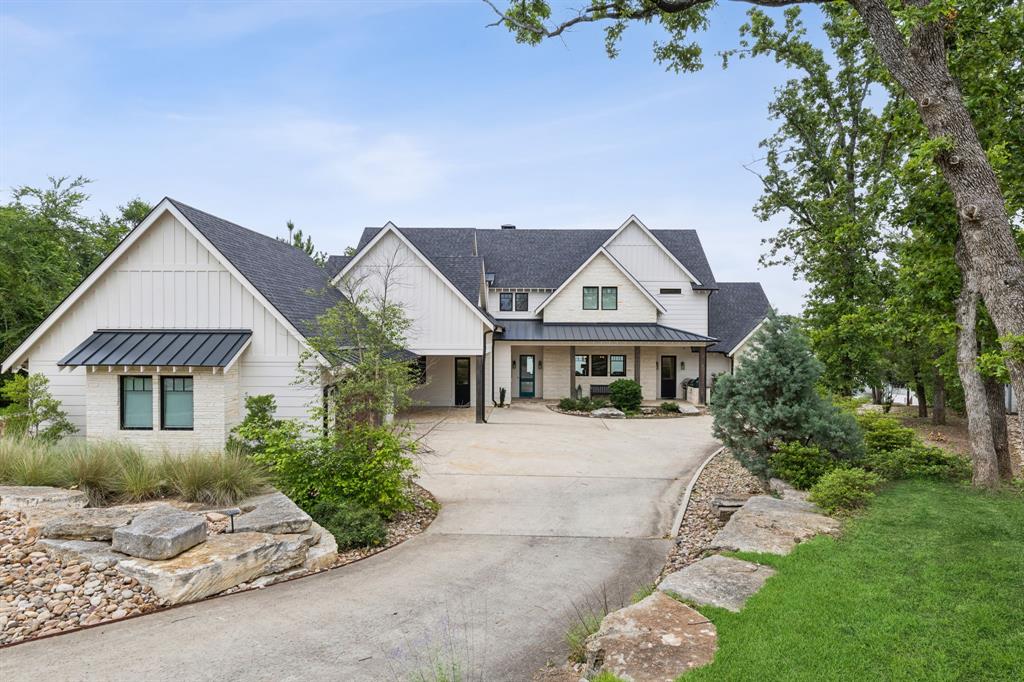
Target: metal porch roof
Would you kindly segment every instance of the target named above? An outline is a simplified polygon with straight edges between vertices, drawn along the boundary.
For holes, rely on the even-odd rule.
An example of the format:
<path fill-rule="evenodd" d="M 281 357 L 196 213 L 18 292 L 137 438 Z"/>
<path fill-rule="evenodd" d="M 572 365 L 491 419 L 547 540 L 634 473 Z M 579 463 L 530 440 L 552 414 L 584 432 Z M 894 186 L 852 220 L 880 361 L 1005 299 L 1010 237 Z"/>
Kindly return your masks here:
<path fill-rule="evenodd" d="M 172 366 L 225 367 L 232 361 L 252 336 L 252 330 L 236 329 L 177 330 L 171 329 L 139 330 L 101 330 L 96 331 L 58 362 L 59 366 Z"/>
<path fill-rule="evenodd" d="M 496 336 L 497 340 L 533 341 L 594 342 L 653 342 L 706 344 L 714 342 L 718 339 L 653 323 L 545 323 L 539 320 L 498 319 L 497 323 L 504 327 L 505 331 Z"/>

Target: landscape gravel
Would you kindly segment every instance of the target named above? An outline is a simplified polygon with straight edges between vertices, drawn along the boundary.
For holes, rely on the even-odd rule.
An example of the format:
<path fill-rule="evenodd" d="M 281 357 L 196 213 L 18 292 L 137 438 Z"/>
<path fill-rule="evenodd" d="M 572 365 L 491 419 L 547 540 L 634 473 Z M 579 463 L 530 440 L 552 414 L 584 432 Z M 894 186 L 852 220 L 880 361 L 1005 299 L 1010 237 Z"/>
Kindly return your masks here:
<path fill-rule="evenodd" d="M 695 485 L 677 537 L 660 577 L 680 569 L 700 559 L 718 531 L 725 525 L 725 521 L 718 520 L 712 508 L 712 501 L 715 497 L 742 498 L 766 493 L 766 489 L 758 479 L 747 471 L 728 450 L 723 450 L 706 465 Z"/>

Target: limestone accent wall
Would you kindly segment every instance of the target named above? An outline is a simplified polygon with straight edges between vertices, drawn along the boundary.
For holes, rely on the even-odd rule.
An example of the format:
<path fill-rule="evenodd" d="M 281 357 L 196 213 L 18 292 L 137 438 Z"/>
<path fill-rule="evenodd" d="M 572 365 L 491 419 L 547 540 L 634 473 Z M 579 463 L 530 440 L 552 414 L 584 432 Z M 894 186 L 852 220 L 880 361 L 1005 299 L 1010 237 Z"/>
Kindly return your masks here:
<path fill-rule="evenodd" d="M 544 388 L 543 399 L 558 399 L 570 396 L 571 389 L 569 372 L 570 374 L 569 346 L 545 346 L 544 351 L 544 366 L 541 371 L 543 375 L 543 384 Z"/>
<path fill-rule="evenodd" d="M 104 369 L 85 372 L 86 394 L 86 420 L 89 439 L 115 440 L 130 443 L 145 451 L 157 453 L 163 452 L 184 453 L 195 451 L 218 451 L 222 449 L 231 426 L 237 422 L 239 401 L 237 371 L 225 375 L 212 373 L 210 369 L 197 369 L 193 371 L 194 430 L 164 430 L 160 428 L 161 405 L 160 376 L 188 377 L 188 373 L 152 372 L 109 372 Z M 153 378 L 153 426 L 152 430 L 121 430 L 120 425 L 120 379 L 122 375 L 135 376 L 147 376 Z"/>

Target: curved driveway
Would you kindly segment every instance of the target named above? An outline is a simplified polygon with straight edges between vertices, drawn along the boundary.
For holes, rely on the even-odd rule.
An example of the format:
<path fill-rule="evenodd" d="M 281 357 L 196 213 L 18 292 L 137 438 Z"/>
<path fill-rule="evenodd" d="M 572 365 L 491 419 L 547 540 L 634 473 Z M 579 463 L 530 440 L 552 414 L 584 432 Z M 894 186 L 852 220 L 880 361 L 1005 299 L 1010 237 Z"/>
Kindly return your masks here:
<path fill-rule="evenodd" d="M 675 503 L 696 467 L 715 447 L 708 417 L 656 420 L 598 420 L 559 415 L 536 403 L 492 412 L 490 425 L 472 425 L 469 410 L 452 410 L 442 422 L 421 420 L 418 425 L 430 450 L 421 455 L 422 482 L 444 505 L 429 531 L 395 548 L 350 566 L 268 588 L 215 599 L 130 620 L 0 650 L 0 679 L 205 680 L 404 680 L 434 660 L 455 659 L 462 668 L 464 679 L 526 680 L 547 661 L 564 661 L 564 636 L 575 606 L 606 599 L 617 603 L 655 576 L 664 561 Z"/>

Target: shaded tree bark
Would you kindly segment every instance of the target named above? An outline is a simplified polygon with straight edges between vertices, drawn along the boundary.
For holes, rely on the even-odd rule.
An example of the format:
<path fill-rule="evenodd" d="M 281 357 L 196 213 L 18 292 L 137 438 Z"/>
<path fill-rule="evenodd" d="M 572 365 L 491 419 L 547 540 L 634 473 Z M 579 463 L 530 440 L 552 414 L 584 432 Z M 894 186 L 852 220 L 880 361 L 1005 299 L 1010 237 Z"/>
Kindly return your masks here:
<path fill-rule="evenodd" d="M 956 258 L 962 273 L 963 287 L 957 302 L 956 316 L 959 329 L 957 333 L 957 366 L 964 392 L 973 467 L 972 483 L 977 486 L 993 487 L 999 483 L 998 461 L 993 440 L 993 429 L 988 400 L 981 375 L 977 368 L 978 344 L 976 329 L 979 293 L 962 238 L 957 241 Z"/>
<path fill-rule="evenodd" d="M 927 418 L 928 414 L 927 399 L 925 386 L 920 377 L 917 377 L 915 381 L 915 392 L 918 403 L 918 416 L 921 418 Z"/>
<path fill-rule="evenodd" d="M 998 473 L 1000 478 L 1007 481 L 1012 479 L 1012 467 L 1008 432 L 1005 413 L 1005 386 L 997 379 L 990 377 L 984 377 L 983 382 L 988 404 L 992 433 L 993 446 L 995 451 Z"/>
<path fill-rule="evenodd" d="M 933 425 L 946 425 L 946 394 L 945 381 L 943 375 L 935 369 L 933 383 L 933 399 L 931 419 Z"/>

